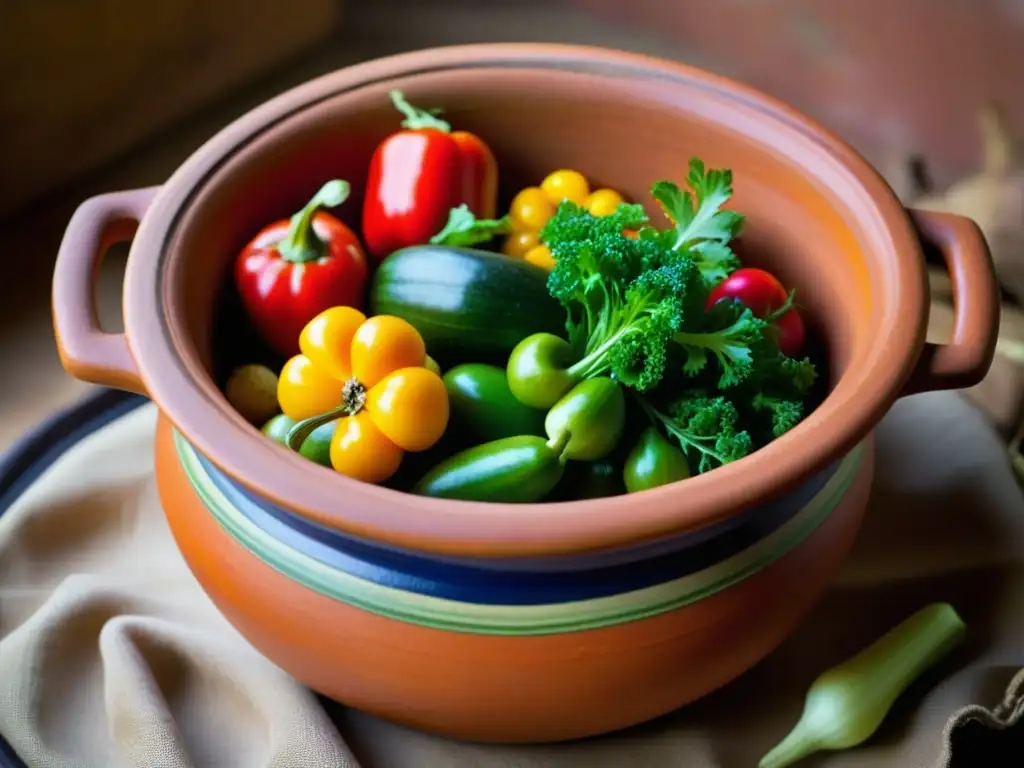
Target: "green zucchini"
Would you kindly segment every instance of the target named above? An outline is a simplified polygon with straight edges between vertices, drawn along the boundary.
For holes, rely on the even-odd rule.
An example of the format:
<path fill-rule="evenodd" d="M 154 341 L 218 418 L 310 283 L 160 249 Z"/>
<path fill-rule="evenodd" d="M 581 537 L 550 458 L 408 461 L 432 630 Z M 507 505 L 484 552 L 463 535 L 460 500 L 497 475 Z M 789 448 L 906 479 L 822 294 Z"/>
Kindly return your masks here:
<path fill-rule="evenodd" d="M 504 366 L 509 353 L 524 338 L 538 332 L 562 334 L 565 328 L 565 310 L 547 292 L 547 272 L 521 259 L 471 248 L 425 245 L 401 249 L 386 257 L 376 270 L 369 294 L 370 315 L 386 314 L 401 317 L 416 327 L 422 336 L 431 355 L 449 363 L 492 361 Z"/>

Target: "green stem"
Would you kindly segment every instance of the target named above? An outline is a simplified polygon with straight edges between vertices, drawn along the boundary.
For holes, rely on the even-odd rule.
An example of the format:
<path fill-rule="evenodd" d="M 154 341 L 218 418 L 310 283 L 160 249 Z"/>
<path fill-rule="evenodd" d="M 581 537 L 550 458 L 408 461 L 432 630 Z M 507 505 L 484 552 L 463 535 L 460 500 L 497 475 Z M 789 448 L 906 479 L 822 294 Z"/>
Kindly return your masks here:
<path fill-rule="evenodd" d="M 294 264 L 303 264 L 320 258 L 326 254 L 326 244 L 316 234 L 312 225 L 315 214 L 322 208 L 338 206 L 348 198 L 351 186 L 345 181 L 333 179 L 325 184 L 302 210 L 292 216 L 287 234 L 277 246 L 278 251 L 283 259 Z"/>
<path fill-rule="evenodd" d="M 787 293 L 787 299 L 781 306 L 770 312 L 768 314 L 764 319 L 767 323 L 772 323 L 790 310 L 795 306 L 795 289 Z"/>
<path fill-rule="evenodd" d="M 674 334 L 673 340 L 682 345 L 687 345 L 709 349 L 720 349 L 722 346 L 722 340 L 732 328 L 731 326 L 723 331 L 713 332 L 704 332 L 698 333 L 679 331 Z"/>
<path fill-rule="evenodd" d="M 365 406 L 366 396 L 366 388 L 354 377 L 342 384 L 342 401 L 339 406 L 325 413 L 307 418 L 297 422 L 289 429 L 285 438 L 285 445 L 292 450 L 298 452 L 309 435 L 319 427 L 337 419 L 357 414 Z"/>
<path fill-rule="evenodd" d="M 334 420 L 350 415 L 347 406 L 341 406 L 331 411 L 302 420 L 294 424 L 288 431 L 285 438 L 285 444 L 289 449 L 298 452 L 308 437 L 319 427 Z"/>
<path fill-rule="evenodd" d="M 410 130 L 431 129 L 447 133 L 451 132 L 450 124 L 435 116 L 439 109 L 427 111 L 414 107 L 405 100 L 404 95 L 400 90 L 390 90 L 390 97 L 395 108 L 406 117 L 401 123 L 402 127 Z"/>
<path fill-rule="evenodd" d="M 606 357 L 611 348 L 624 336 L 634 330 L 633 326 L 627 325 L 620 329 L 594 350 L 567 369 L 567 373 L 574 378 L 582 380 L 604 373 L 608 368 Z"/>

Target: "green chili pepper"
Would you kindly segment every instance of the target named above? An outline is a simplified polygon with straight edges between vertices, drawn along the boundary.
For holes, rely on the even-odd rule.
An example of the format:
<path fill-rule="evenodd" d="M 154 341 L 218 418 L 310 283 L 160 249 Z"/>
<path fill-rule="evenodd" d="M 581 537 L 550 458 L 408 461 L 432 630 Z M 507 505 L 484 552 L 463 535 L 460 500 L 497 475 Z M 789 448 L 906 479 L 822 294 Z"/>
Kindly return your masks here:
<path fill-rule="evenodd" d="M 964 639 L 965 626 L 953 607 L 944 602 L 928 606 L 914 614 L 855 656 L 820 675 L 809 689 L 801 718 L 790 734 L 759 761 L 759 768 L 784 768 L 818 751 L 845 749 L 862 743 L 876 731 L 896 699 L 914 679 L 945 656 Z"/>
<path fill-rule="evenodd" d="M 613 450 L 621 437 L 625 424 L 626 403 L 622 387 L 615 381 L 607 377 L 598 377 L 580 381 L 551 408 L 545 419 L 545 429 L 550 440 L 558 442 L 564 435 L 568 440 L 565 450 L 566 459 L 591 461 L 603 458 Z"/>
<path fill-rule="evenodd" d="M 563 453 L 567 438 L 554 442 L 545 441 L 542 437 L 522 435 L 497 440 L 470 448 L 451 457 L 431 469 L 414 487 L 413 493 L 426 496 L 486 502 L 523 503 L 537 502 L 551 492 L 563 476 L 565 461 Z"/>
<path fill-rule="evenodd" d="M 654 427 L 649 427 L 643 432 L 627 458 L 623 471 L 623 482 L 628 492 L 634 493 L 688 478 L 690 474 L 689 466 L 686 456 Z"/>

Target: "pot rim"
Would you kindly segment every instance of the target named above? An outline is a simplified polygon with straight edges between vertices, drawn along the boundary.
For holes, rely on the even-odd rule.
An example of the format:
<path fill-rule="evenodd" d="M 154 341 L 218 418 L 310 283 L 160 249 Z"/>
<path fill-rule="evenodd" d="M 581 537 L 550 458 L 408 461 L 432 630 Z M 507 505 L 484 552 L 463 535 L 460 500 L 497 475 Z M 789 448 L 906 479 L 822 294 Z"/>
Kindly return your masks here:
<path fill-rule="evenodd" d="M 158 193 L 138 228 L 126 269 L 124 303 L 126 337 L 147 392 L 186 439 L 221 470 L 258 495 L 327 526 L 390 545 L 446 555 L 525 557 L 566 554 L 625 546 L 710 525 L 790 489 L 853 448 L 882 418 L 910 376 L 925 341 L 927 288 L 922 251 L 905 210 L 884 181 L 857 152 L 831 132 L 780 101 L 724 77 L 660 58 L 596 47 L 552 44 L 503 43 L 450 46 L 395 55 L 338 70 L 293 88 L 253 109 L 220 131 L 183 163 Z M 749 456 L 706 473 L 635 496 L 525 505 L 466 502 L 419 497 L 345 478 L 268 440 L 236 413 L 196 361 L 181 324 L 167 310 L 164 262 L 154 269 L 154 259 L 165 257 L 177 229 L 200 189 L 223 162 L 255 136 L 304 109 L 344 91 L 416 74 L 473 67 L 551 68 L 675 82 L 710 100 L 725 100 L 737 108 L 754 109 L 764 117 L 765 130 L 789 130 L 826 155 L 859 186 L 845 195 L 856 200 L 858 222 L 891 251 L 894 279 L 873 289 L 888 296 L 880 302 L 886 341 L 856 358 L 827 397 L 800 425 Z"/>

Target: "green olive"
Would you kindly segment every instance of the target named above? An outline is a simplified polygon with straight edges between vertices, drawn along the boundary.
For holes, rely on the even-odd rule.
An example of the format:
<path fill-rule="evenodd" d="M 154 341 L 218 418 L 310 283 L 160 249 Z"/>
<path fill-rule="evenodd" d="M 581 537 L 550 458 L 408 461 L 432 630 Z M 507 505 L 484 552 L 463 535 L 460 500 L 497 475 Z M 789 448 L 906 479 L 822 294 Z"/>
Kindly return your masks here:
<path fill-rule="evenodd" d="M 628 493 L 634 493 L 689 478 L 690 470 L 686 456 L 654 427 L 649 427 L 642 434 L 626 459 L 623 474 L 623 481 Z"/>
<path fill-rule="evenodd" d="M 514 396 L 521 402 L 532 407 L 542 409 L 550 408 L 573 387 L 576 381 L 567 369 L 574 361 L 571 346 L 563 339 L 549 333 L 537 333 L 525 338 L 512 350 L 507 365 L 507 382 Z"/>
<path fill-rule="evenodd" d="M 550 441 L 558 441 L 568 434 L 568 441 L 564 449 L 564 458 L 581 461 L 592 461 L 603 458 L 613 450 L 621 437 L 625 423 L 626 402 L 622 387 L 615 381 L 607 377 L 597 377 L 579 382 L 550 409 L 545 420 L 545 428 Z"/>
<path fill-rule="evenodd" d="M 235 368 L 225 386 L 225 395 L 229 402 L 246 420 L 255 425 L 262 423 L 271 418 L 279 409 L 277 397 L 278 375 L 265 366 L 258 364 L 251 364 Z"/>

